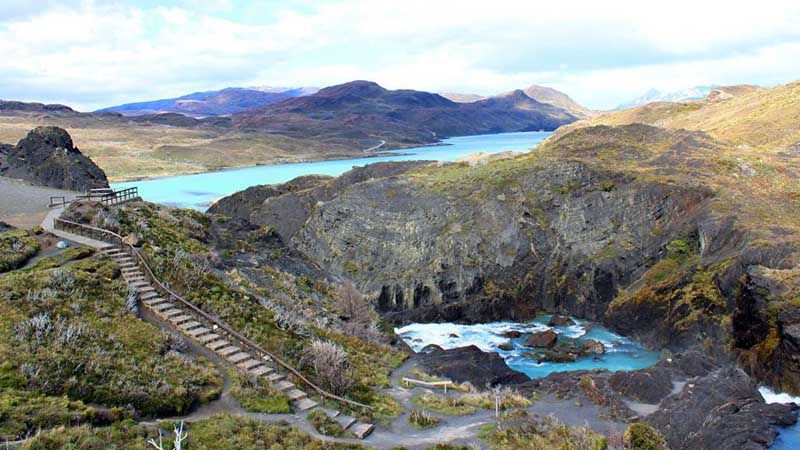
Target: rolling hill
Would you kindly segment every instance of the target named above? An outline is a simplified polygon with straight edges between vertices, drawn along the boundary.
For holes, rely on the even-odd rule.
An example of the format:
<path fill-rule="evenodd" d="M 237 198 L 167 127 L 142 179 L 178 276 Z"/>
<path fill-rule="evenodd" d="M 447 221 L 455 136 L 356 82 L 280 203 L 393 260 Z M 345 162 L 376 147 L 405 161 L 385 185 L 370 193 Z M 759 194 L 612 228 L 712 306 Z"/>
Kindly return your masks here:
<path fill-rule="evenodd" d="M 520 131 L 551 130 L 578 119 L 566 110 L 531 99 L 521 91 L 470 103 L 457 103 L 437 94 L 411 90 L 388 90 L 371 81 L 354 81 L 323 89 L 312 95 L 290 99 L 282 102 L 232 115 L 234 126 L 241 129 L 253 129 L 292 136 L 336 142 L 341 140 L 386 141 L 388 147 L 401 147 L 436 142 L 440 139 L 453 136 Z"/>
<path fill-rule="evenodd" d="M 747 85 L 739 86 L 719 87 L 712 90 L 706 99 L 689 102 L 657 102 L 626 110 L 608 113 L 573 125 L 569 128 L 597 125 L 622 125 L 636 123 L 648 124 L 673 129 L 703 130 L 716 138 L 739 147 L 742 152 L 749 147 L 768 152 L 782 151 L 800 144 L 800 82 L 794 82 L 773 88 L 765 89 Z M 558 132 L 563 135 L 566 129 Z"/>

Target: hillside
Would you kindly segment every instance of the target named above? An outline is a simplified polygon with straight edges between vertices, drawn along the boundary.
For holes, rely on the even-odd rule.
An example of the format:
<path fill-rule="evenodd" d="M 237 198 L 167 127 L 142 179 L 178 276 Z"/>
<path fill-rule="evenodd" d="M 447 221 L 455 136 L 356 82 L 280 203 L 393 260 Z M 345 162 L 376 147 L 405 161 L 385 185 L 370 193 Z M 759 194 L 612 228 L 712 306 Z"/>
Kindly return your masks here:
<path fill-rule="evenodd" d="M 232 87 L 214 91 L 198 92 L 175 98 L 163 99 L 125 104 L 101 109 L 96 112 L 114 112 L 129 116 L 164 113 L 168 112 L 182 114 L 194 117 L 216 116 L 227 115 L 279 102 L 291 98 L 316 93 L 316 88 L 245 88 Z"/>
<path fill-rule="evenodd" d="M 539 130 L 552 130 L 563 124 L 573 122 L 576 118 L 560 108 L 540 103 L 524 95 L 506 99 L 494 98 L 468 103 L 456 103 L 437 94 L 408 90 L 387 90 L 373 82 L 356 81 L 326 88 L 313 95 L 291 99 L 273 105 L 233 115 L 234 125 L 241 129 L 254 129 L 301 138 L 310 138 L 332 142 L 348 139 L 387 141 L 387 147 L 399 147 L 436 142 L 445 137 L 490 133 Z"/>
<path fill-rule="evenodd" d="M 536 85 L 532 85 L 522 90 L 526 95 L 539 102 L 549 104 L 563 109 L 580 118 L 587 118 L 596 115 L 595 112 L 579 104 L 566 94 L 555 89 L 543 86 Z"/>
<path fill-rule="evenodd" d="M 769 89 L 763 89 L 751 86 L 720 87 L 712 91 L 709 98 L 693 102 L 664 102 L 654 103 L 631 109 L 605 114 L 573 126 L 578 127 L 602 124 L 611 125 L 642 123 L 675 129 L 703 130 L 716 138 L 727 142 L 747 154 L 752 146 L 760 152 L 772 154 L 791 150 L 800 140 L 800 82 L 795 82 Z"/>
<path fill-rule="evenodd" d="M 319 142 L 260 132 L 243 131 L 232 128 L 229 119 L 222 117 L 212 117 L 202 120 L 175 113 L 123 116 L 117 113 L 79 113 L 66 106 L 18 102 L 0 102 L 0 143 L 13 144 L 24 138 L 31 129 L 41 126 L 55 126 L 67 130 L 83 154 L 91 158 L 107 175 L 111 181 L 199 172 L 252 165 L 363 156 L 363 149 L 373 144 L 347 140 L 340 144 Z"/>

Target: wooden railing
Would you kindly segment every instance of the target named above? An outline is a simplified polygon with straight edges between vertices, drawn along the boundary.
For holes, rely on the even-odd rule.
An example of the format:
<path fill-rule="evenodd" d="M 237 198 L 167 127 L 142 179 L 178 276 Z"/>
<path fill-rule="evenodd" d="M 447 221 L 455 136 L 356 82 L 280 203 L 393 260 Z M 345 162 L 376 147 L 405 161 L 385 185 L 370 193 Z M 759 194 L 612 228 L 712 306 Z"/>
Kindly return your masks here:
<path fill-rule="evenodd" d="M 108 230 L 66 220 L 57 217 L 54 221 L 55 228 L 81 235 L 119 246 L 127 253 L 133 257 L 144 271 L 146 276 L 159 292 L 167 298 L 178 302 L 201 317 L 209 323 L 220 329 L 239 342 L 240 346 L 245 347 L 256 353 L 262 358 L 266 356 L 313 390 L 322 397 L 341 403 L 367 410 L 375 410 L 372 406 L 360 403 L 328 392 L 316 385 L 287 363 L 248 338 L 238 333 L 224 322 L 204 311 L 175 292 L 158 279 L 140 251 L 133 246 L 126 243 L 121 235 Z"/>
<path fill-rule="evenodd" d="M 77 196 L 71 200 L 67 200 L 65 196 L 51 196 L 49 206 L 50 208 L 56 207 L 65 206 L 77 200 L 89 200 L 101 202 L 109 206 L 117 205 L 126 202 L 140 199 L 138 192 L 138 186 L 117 191 L 115 191 L 110 188 L 92 189 L 86 194 Z"/>

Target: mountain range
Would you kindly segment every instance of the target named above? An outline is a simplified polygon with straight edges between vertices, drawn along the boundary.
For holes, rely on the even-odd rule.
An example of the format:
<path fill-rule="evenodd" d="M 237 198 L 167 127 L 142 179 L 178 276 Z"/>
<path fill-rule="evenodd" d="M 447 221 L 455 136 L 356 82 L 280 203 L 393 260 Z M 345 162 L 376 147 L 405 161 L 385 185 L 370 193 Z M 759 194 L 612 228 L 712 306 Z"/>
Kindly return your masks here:
<path fill-rule="evenodd" d="M 194 117 L 216 116 L 227 115 L 278 102 L 291 98 L 311 94 L 317 92 L 319 88 L 307 87 L 286 88 L 282 87 L 252 87 L 248 88 L 230 87 L 219 90 L 193 93 L 175 98 L 163 99 L 125 104 L 102 109 L 95 112 L 114 112 L 129 116 L 164 113 L 178 113 Z"/>
<path fill-rule="evenodd" d="M 705 86 L 700 86 L 690 87 L 678 90 L 665 92 L 657 89 L 650 89 L 642 95 L 632 100 L 623 103 L 614 108 L 617 110 L 622 110 L 644 105 L 648 103 L 664 101 L 669 102 L 674 102 L 690 100 L 695 100 L 704 98 L 718 85 L 709 85 Z"/>
<path fill-rule="evenodd" d="M 522 90 L 525 95 L 541 103 L 548 104 L 565 110 L 577 118 L 586 118 L 594 116 L 595 112 L 579 104 L 566 94 L 553 88 L 533 84 Z M 441 95 L 455 102 L 462 103 L 470 103 L 486 99 L 492 97 L 487 97 L 474 94 L 452 93 L 442 93 Z M 499 96 L 509 95 L 506 93 Z"/>
<path fill-rule="evenodd" d="M 521 90 L 469 103 L 457 103 L 437 94 L 411 90 L 388 90 L 373 82 L 359 80 L 323 89 L 311 95 L 294 98 L 232 115 L 233 124 L 236 128 L 257 130 L 291 136 L 336 141 L 346 140 L 385 141 L 389 147 L 401 147 L 436 142 L 442 138 L 465 135 L 524 131 L 553 130 L 562 125 L 579 119 L 567 110 L 532 99 Z"/>

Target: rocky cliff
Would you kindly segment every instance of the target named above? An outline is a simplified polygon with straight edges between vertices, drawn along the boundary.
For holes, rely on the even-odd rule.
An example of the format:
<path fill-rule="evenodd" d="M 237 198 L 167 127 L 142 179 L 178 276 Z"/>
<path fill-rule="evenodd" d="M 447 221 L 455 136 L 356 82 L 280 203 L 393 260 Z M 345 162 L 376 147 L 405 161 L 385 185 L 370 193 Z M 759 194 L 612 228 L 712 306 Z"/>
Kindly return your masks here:
<path fill-rule="evenodd" d="M 57 127 L 38 127 L 33 130 L 15 146 L 4 145 L 0 147 L 0 175 L 25 180 L 33 184 L 77 191 L 86 191 L 92 188 L 108 187 L 108 179 L 103 171 L 74 145 L 70 136 L 65 130 Z"/>
<path fill-rule="evenodd" d="M 726 145 L 701 132 L 671 131 L 644 125 L 583 128 L 548 142 L 532 154 L 473 167 L 462 164 L 411 166 L 396 165 L 359 169 L 333 181 L 324 181 L 304 189 L 274 188 L 243 215 L 252 222 L 271 225 L 296 248 L 337 277 L 350 279 L 373 297 L 383 316 L 395 321 L 483 321 L 502 318 L 527 318 L 539 311 L 557 311 L 602 321 L 622 333 L 639 337 L 652 346 L 681 350 L 694 347 L 730 358 L 739 357 L 746 371 L 785 390 L 800 391 L 799 366 L 792 355 L 800 312 L 796 303 L 798 276 L 797 222 L 791 216 L 793 197 L 760 191 L 758 180 L 742 180 L 742 170 Z M 243 201 L 242 194 L 220 201 L 217 211 L 242 214 L 224 206 Z M 762 227 L 766 206 L 771 212 L 771 227 Z"/>

